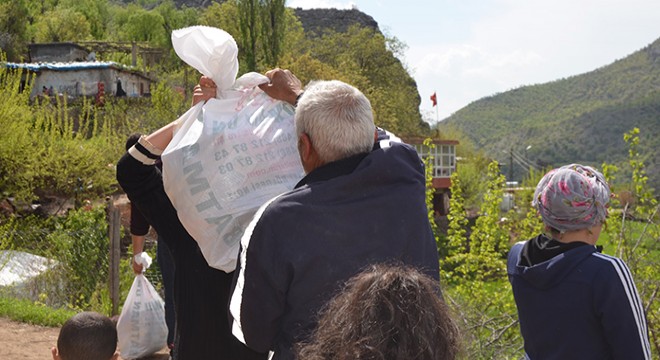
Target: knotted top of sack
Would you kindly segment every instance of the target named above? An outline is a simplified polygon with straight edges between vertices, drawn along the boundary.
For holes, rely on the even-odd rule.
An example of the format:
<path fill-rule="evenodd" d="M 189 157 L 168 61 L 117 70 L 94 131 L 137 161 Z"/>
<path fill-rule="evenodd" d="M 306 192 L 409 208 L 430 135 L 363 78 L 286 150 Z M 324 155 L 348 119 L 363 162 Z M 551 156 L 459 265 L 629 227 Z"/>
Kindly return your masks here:
<path fill-rule="evenodd" d="M 234 84 L 238 71 L 238 48 L 235 41 L 231 35 L 223 30 L 216 28 L 205 26 L 193 26 L 173 31 L 171 37 L 174 50 L 182 60 L 214 81 L 219 91 L 230 89 Z"/>

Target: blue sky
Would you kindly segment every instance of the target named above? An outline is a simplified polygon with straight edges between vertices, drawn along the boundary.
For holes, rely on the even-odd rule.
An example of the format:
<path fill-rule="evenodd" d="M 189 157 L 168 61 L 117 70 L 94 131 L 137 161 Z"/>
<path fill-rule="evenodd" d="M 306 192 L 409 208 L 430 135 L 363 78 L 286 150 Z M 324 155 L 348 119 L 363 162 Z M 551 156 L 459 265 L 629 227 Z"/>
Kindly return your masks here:
<path fill-rule="evenodd" d="M 404 61 L 417 83 L 422 101 L 420 108 L 425 120 L 432 122 L 443 119 L 475 100 L 522 86 L 547 82 L 587 72 L 614 62 L 646 46 L 660 37 L 660 0 L 351 0 L 288 0 L 286 6 L 308 8 L 356 8 L 374 18 L 385 33 L 399 39 L 407 45 Z M 437 91 L 438 105 L 437 111 L 431 106 L 430 95 Z"/>

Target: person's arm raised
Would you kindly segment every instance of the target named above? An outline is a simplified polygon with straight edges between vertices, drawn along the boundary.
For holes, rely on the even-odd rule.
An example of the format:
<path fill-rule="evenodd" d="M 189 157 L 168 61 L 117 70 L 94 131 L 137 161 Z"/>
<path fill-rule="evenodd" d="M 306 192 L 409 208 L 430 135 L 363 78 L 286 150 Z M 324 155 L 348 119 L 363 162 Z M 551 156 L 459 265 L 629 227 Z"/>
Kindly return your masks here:
<path fill-rule="evenodd" d="M 206 101 L 216 96 L 217 88 L 214 82 L 209 77 L 202 76 L 198 85 L 195 86 L 193 94 L 192 107 L 202 101 Z M 146 137 L 146 141 L 156 148 L 161 150 L 165 149 L 172 139 L 173 135 L 173 131 L 177 125 L 176 121 L 174 121 L 161 128 Z"/>

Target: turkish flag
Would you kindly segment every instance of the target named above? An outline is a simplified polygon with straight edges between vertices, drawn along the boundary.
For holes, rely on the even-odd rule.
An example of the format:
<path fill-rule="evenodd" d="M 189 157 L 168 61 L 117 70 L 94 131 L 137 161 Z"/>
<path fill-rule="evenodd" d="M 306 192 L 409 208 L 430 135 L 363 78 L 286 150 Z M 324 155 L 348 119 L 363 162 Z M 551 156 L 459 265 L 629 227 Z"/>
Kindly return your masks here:
<path fill-rule="evenodd" d="M 431 96 L 430 98 L 432 102 L 432 106 L 435 107 L 437 104 L 437 99 L 435 91 Z"/>

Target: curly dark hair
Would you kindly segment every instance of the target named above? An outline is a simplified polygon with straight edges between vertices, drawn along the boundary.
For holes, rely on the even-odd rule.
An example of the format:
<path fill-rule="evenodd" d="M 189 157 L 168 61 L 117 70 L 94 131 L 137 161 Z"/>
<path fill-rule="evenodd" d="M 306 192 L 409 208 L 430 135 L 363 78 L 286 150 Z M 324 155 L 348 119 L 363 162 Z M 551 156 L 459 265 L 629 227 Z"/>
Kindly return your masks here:
<path fill-rule="evenodd" d="M 438 282 L 410 267 L 395 265 L 374 265 L 350 280 L 344 291 L 337 295 L 322 311 L 318 326 L 310 341 L 297 346 L 299 360 L 353 360 L 358 359 L 381 360 L 428 360 L 455 359 L 460 347 L 459 331 L 451 316 L 448 308 L 442 298 Z"/>

